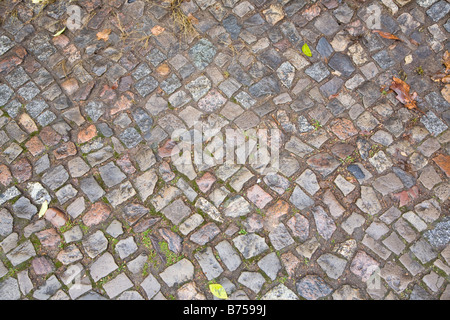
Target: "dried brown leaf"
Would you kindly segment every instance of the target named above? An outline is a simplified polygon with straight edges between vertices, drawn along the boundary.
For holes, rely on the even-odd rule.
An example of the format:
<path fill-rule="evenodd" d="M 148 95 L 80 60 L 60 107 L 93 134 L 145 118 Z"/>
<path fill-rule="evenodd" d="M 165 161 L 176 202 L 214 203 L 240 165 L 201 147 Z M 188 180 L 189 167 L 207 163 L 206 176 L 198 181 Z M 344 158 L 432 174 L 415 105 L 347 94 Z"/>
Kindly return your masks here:
<path fill-rule="evenodd" d="M 152 34 L 156 36 L 160 35 L 163 31 L 164 33 L 165 28 L 162 27 L 158 25 L 157 25 L 151 29 Z"/>
<path fill-rule="evenodd" d="M 397 94 L 396 99 L 405 105 L 406 108 L 411 109 L 417 109 L 416 101 L 415 100 L 417 96 L 417 93 L 410 94 L 410 86 L 402 80 L 398 78 L 394 77 L 393 76 L 393 80 L 390 86 L 390 89 L 394 91 Z"/>
<path fill-rule="evenodd" d="M 447 50 L 444 55 L 443 57 L 445 68 L 446 66 L 446 71 L 444 72 L 448 73 L 450 70 L 450 54 L 448 50 Z"/>
<path fill-rule="evenodd" d="M 97 39 L 99 40 L 108 41 L 110 33 L 111 33 L 111 29 L 104 29 L 104 30 L 97 33 Z"/>
<path fill-rule="evenodd" d="M 193 24 L 198 24 L 199 22 L 199 20 L 194 16 L 190 13 L 188 15 L 188 20 Z"/>
<path fill-rule="evenodd" d="M 416 40 L 412 39 L 410 39 L 410 43 L 411 43 L 416 46 L 420 46 L 420 45 Z"/>
<path fill-rule="evenodd" d="M 374 30 L 371 32 L 376 33 L 377 33 L 382 37 L 386 39 L 394 40 L 398 40 L 401 41 L 401 39 L 394 35 L 390 33 L 378 30 Z"/>
<path fill-rule="evenodd" d="M 438 73 L 431 77 L 431 79 L 435 82 L 441 82 L 446 84 L 450 83 L 450 75 L 448 75 L 444 73 Z"/>
<path fill-rule="evenodd" d="M 444 88 L 441 91 L 441 93 L 445 100 L 449 103 L 450 103 L 450 84 L 446 84 Z"/>
<path fill-rule="evenodd" d="M 331 95 L 327 98 L 330 100 L 337 98 L 339 95 L 339 93 L 333 95 Z"/>

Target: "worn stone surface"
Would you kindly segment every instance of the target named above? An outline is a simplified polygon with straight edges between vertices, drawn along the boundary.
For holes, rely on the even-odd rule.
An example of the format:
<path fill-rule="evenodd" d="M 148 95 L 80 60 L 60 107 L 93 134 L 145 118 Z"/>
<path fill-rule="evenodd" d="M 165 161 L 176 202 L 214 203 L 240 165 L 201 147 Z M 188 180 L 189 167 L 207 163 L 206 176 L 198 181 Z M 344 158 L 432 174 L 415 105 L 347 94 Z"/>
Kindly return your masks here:
<path fill-rule="evenodd" d="M 213 253 L 211 248 L 209 246 L 208 248 L 199 252 L 195 254 L 195 257 L 200 266 L 208 280 L 210 280 L 216 278 L 224 271 L 223 269 L 218 262 Z"/>
<path fill-rule="evenodd" d="M 211 222 L 211 223 L 206 224 L 201 228 L 190 236 L 190 240 L 200 245 L 204 245 L 209 242 L 213 239 L 220 233 L 220 229 L 218 228 L 216 224 Z"/>
<path fill-rule="evenodd" d="M 376 271 L 380 264 L 370 256 L 364 251 L 358 251 L 356 255 L 352 261 L 350 268 L 351 272 L 360 277 L 363 282 L 367 282 L 375 271 Z"/>
<path fill-rule="evenodd" d="M 87 253 L 92 259 L 107 249 L 108 245 L 108 242 L 102 231 L 99 230 L 84 240 L 83 241 L 83 246 Z"/>
<path fill-rule="evenodd" d="M 232 240 L 235 246 L 241 253 L 245 259 L 249 259 L 262 253 L 269 249 L 268 245 L 263 238 L 254 233 L 250 233 L 250 234 L 238 236 Z"/>
<path fill-rule="evenodd" d="M 182 260 L 167 268 L 161 273 L 159 274 L 162 280 L 169 286 L 173 286 L 177 284 L 181 284 L 193 279 L 194 273 L 194 266 L 190 261 L 186 259 L 182 259 Z"/>
<path fill-rule="evenodd" d="M 332 292 L 332 288 L 321 278 L 319 276 L 307 275 L 299 281 L 296 284 L 297 291 L 300 296 L 308 300 L 316 300 L 323 297 L 328 295 Z"/>
<path fill-rule="evenodd" d="M 424 234 L 425 237 L 432 246 L 436 248 L 442 248 L 449 244 L 450 242 L 450 219 L 446 216 L 441 222 L 437 223 L 435 227 L 428 231 Z"/>
<path fill-rule="evenodd" d="M 36 255 L 36 252 L 33 245 L 32 244 L 29 240 L 17 246 L 14 250 L 13 250 L 6 255 L 8 259 L 12 264 L 14 266 L 18 265 L 28 260 Z"/>
<path fill-rule="evenodd" d="M 234 271 L 235 270 L 240 266 L 241 262 L 242 262 L 240 257 L 237 253 L 233 248 L 230 243 L 225 240 L 215 246 L 215 248 L 219 255 L 221 260 L 230 271 Z"/>
<path fill-rule="evenodd" d="M 319 265 L 329 277 L 333 279 L 337 279 L 341 276 L 345 269 L 347 262 L 347 261 L 334 255 L 330 254 L 326 254 L 321 256 L 317 259 Z"/>
<path fill-rule="evenodd" d="M 295 293 L 284 285 L 283 284 L 279 284 L 279 285 L 273 288 L 266 293 L 261 299 L 264 300 L 297 300 L 299 299 Z"/>

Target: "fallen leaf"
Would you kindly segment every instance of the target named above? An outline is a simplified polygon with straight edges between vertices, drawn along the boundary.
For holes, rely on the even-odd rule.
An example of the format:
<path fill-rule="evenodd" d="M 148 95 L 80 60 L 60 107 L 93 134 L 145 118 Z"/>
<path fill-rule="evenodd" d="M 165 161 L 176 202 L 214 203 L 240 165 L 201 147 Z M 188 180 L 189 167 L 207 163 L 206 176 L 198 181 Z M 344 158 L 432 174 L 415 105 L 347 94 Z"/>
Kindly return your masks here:
<path fill-rule="evenodd" d="M 339 95 L 339 93 L 333 95 L 331 95 L 327 98 L 330 100 L 337 98 Z"/>
<path fill-rule="evenodd" d="M 65 27 L 53 35 L 53 37 L 56 37 L 62 34 L 66 29 L 66 27 Z"/>
<path fill-rule="evenodd" d="M 411 109 L 417 109 L 416 101 L 415 100 L 417 96 L 417 93 L 410 94 L 410 86 L 402 80 L 398 78 L 394 77 L 393 76 L 393 80 L 390 86 L 390 89 L 394 91 L 397 94 L 396 99 L 405 105 L 406 108 Z"/>
<path fill-rule="evenodd" d="M 193 24 L 198 24 L 199 22 L 199 20 L 194 16 L 190 13 L 188 15 L 188 20 Z"/>
<path fill-rule="evenodd" d="M 160 35 L 163 31 L 164 33 L 165 28 L 162 27 L 158 25 L 157 25 L 151 29 L 152 34 L 156 36 Z"/>
<path fill-rule="evenodd" d="M 421 46 L 420 45 L 416 40 L 412 39 L 410 39 L 410 41 L 413 45 L 417 46 Z"/>
<path fill-rule="evenodd" d="M 39 212 L 38 217 L 41 218 L 44 216 L 48 209 L 48 202 L 49 201 L 45 200 L 41 207 L 41 208 Z"/>
<path fill-rule="evenodd" d="M 312 54 L 310 49 L 307 43 L 303 43 L 305 44 L 302 47 L 302 51 L 306 56 L 311 57 L 312 57 Z"/>
<path fill-rule="evenodd" d="M 220 299 L 227 299 L 228 297 L 226 292 L 222 285 L 218 284 L 211 284 L 210 283 L 209 288 L 212 294 L 216 297 Z"/>
<path fill-rule="evenodd" d="M 408 162 L 408 159 L 407 154 L 402 151 L 401 151 L 398 149 L 397 148 L 393 155 L 394 159 L 400 164 L 403 170 L 405 170 L 405 166 Z M 406 138 L 405 136 L 404 138 Z"/>
<path fill-rule="evenodd" d="M 410 64 L 413 60 L 413 59 L 412 55 L 409 55 L 405 57 L 405 65 Z"/>
<path fill-rule="evenodd" d="M 450 103 L 450 84 L 446 84 L 446 86 L 442 89 L 441 93 L 445 100 L 449 103 Z"/>
<path fill-rule="evenodd" d="M 445 68 L 446 66 L 446 71 L 444 72 L 448 73 L 450 70 L 450 54 L 448 50 L 447 50 L 444 55 L 443 57 Z"/>
<path fill-rule="evenodd" d="M 374 30 L 371 32 L 376 33 L 377 33 L 382 37 L 386 39 L 394 40 L 398 40 L 401 41 L 401 39 L 394 35 L 390 33 L 378 30 Z"/>
<path fill-rule="evenodd" d="M 444 171 L 448 178 L 449 177 L 450 177 L 450 155 L 440 154 L 439 155 L 433 158 L 433 161 Z"/>
<path fill-rule="evenodd" d="M 111 33 L 111 29 L 105 29 L 102 31 L 97 33 L 97 39 L 100 40 L 107 41 L 109 38 L 109 34 Z"/>
<path fill-rule="evenodd" d="M 435 82 L 450 83 L 450 75 L 448 75 L 444 73 L 438 73 L 431 77 L 431 79 Z"/>
<path fill-rule="evenodd" d="M 350 182 L 352 183 L 356 183 L 357 182 L 356 178 L 352 177 L 346 177 L 345 179 Z"/>
<path fill-rule="evenodd" d="M 331 72 L 333 73 L 332 74 L 337 76 L 340 77 L 342 75 L 341 72 L 340 72 L 336 70 L 335 70 Z"/>

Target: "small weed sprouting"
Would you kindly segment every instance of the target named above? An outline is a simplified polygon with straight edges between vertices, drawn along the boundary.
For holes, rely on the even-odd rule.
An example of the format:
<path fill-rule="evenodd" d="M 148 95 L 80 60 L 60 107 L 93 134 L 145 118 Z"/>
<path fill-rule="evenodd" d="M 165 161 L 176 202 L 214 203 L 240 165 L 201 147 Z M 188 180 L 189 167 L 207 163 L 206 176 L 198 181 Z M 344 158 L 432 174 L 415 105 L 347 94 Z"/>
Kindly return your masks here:
<path fill-rule="evenodd" d="M 381 151 L 381 146 L 377 144 L 373 144 L 375 145 L 372 145 L 370 150 L 369 151 L 369 158 L 372 158 L 380 149 Z"/>
<path fill-rule="evenodd" d="M 183 258 L 185 256 L 181 255 L 178 255 L 170 250 L 167 242 L 163 241 L 161 242 L 159 242 L 160 249 L 163 254 L 165 255 L 166 259 L 166 265 L 169 266 L 177 262 Z"/>
<path fill-rule="evenodd" d="M 312 119 L 312 124 L 314 127 L 316 131 L 320 129 L 321 127 L 322 129 L 322 126 L 318 120 Z"/>
<path fill-rule="evenodd" d="M 59 245 L 58 246 L 59 248 L 64 250 L 68 245 L 63 239 L 62 239 Z"/>
<path fill-rule="evenodd" d="M 350 164 L 354 162 L 355 160 L 355 158 L 351 156 L 347 156 L 346 158 L 340 159 L 338 159 L 342 162 L 340 163 L 346 164 Z"/>
<path fill-rule="evenodd" d="M 153 248 L 152 243 L 150 238 L 150 234 L 152 231 L 150 228 L 142 233 L 141 240 L 142 243 L 147 249 L 152 250 Z"/>
<path fill-rule="evenodd" d="M 148 262 L 151 263 L 155 268 L 158 265 L 157 254 L 155 250 L 150 250 L 148 257 Z"/>
<path fill-rule="evenodd" d="M 255 212 L 261 216 L 263 216 L 264 218 L 265 215 L 260 208 L 255 208 Z"/>
<path fill-rule="evenodd" d="M 111 243 L 111 247 L 114 252 L 116 246 L 119 241 L 118 239 L 111 237 L 107 237 L 108 239 Z"/>
<path fill-rule="evenodd" d="M 59 231 L 62 233 L 64 233 L 69 230 L 74 226 L 73 222 L 69 220 L 70 221 L 67 221 L 65 225 L 59 228 Z"/>
<path fill-rule="evenodd" d="M 244 229 L 242 228 L 238 233 L 241 235 L 246 235 L 248 232 Z"/>
<path fill-rule="evenodd" d="M 148 272 L 149 266 L 148 261 L 146 262 L 145 263 L 142 270 L 142 276 L 145 277 L 149 275 L 149 270 Z"/>
<path fill-rule="evenodd" d="M 278 279 L 278 281 L 279 283 L 283 284 L 289 279 L 287 278 L 289 277 L 285 276 Z"/>
<path fill-rule="evenodd" d="M 82 230 L 84 234 L 87 234 L 89 230 L 89 227 L 88 227 L 81 222 L 80 221 L 79 225 Z"/>
<path fill-rule="evenodd" d="M 416 68 L 415 71 L 418 75 L 422 75 L 424 74 L 424 70 L 423 70 L 422 66 L 420 66 Z"/>

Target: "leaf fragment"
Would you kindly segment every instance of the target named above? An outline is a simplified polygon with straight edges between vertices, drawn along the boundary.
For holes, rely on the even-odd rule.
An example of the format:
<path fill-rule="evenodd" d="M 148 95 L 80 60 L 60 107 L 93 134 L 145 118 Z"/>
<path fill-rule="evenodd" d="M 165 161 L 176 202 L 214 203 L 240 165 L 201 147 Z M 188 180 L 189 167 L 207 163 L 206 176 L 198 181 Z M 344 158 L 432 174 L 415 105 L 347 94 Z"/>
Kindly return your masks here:
<path fill-rule="evenodd" d="M 446 84 L 444 88 L 441 91 L 441 93 L 445 100 L 449 103 L 450 103 L 450 84 Z"/>
<path fill-rule="evenodd" d="M 394 35 L 390 33 L 379 30 L 374 30 L 371 32 L 376 33 L 377 33 L 382 37 L 386 39 L 394 40 L 398 40 L 401 41 L 401 39 Z"/>
<path fill-rule="evenodd" d="M 56 37 L 62 34 L 66 29 L 66 27 L 65 27 L 53 35 L 53 37 Z"/>
<path fill-rule="evenodd" d="M 439 73 L 434 75 L 430 78 L 435 82 L 439 82 L 446 83 L 444 84 L 450 83 L 450 75 L 448 75 L 443 73 Z"/>
<path fill-rule="evenodd" d="M 413 39 L 410 39 L 410 43 L 411 43 L 416 46 L 420 46 L 420 43 L 419 43 Z"/>
<path fill-rule="evenodd" d="M 104 30 L 97 33 L 97 39 L 99 40 L 108 41 L 110 33 L 111 33 L 111 29 L 104 29 Z"/>
<path fill-rule="evenodd" d="M 443 58 L 444 64 L 446 68 L 446 73 L 450 72 L 450 54 L 448 50 L 447 50 L 444 55 Z"/>
<path fill-rule="evenodd" d="M 210 283 L 209 288 L 212 294 L 216 297 L 220 299 L 227 299 L 228 297 L 228 296 L 225 290 L 222 285 L 218 284 L 211 284 Z"/>
<path fill-rule="evenodd" d="M 397 94 L 396 99 L 405 105 L 406 108 L 411 109 L 417 109 L 416 101 L 415 100 L 417 97 L 417 93 L 410 94 L 410 87 L 407 83 L 400 79 L 393 76 L 393 80 L 390 86 L 390 89 L 394 91 Z"/>
<path fill-rule="evenodd" d="M 44 216 L 48 209 L 48 202 L 49 201 L 45 200 L 41 207 L 41 208 L 39 212 L 38 217 L 41 218 Z"/>
<path fill-rule="evenodd" d="M 405 57 L 405 65 L 412 63 L 413 59 L 412 55 L 409 55 Z"/>
<path fill-rule="evenodd" d="M 302 47 L 302 51 L 306 56 L 311 57 L 312 57 L 312 54 L 310 49 L 307 43 L 303 43 L 305 44 Z"/>
<path fill-rule="evenodd" d="M 193 13 L 189 13 L 188 15 L 188 19 L 192 24 L 196 24 L 195 25 L 199 23 L 199 21 L 196 17 L 191 14 Z"/>
<path fill-rule="evenodd" d="M 163 32 L 164 32 L 165 28 L 162 27 L 158 25 L 157 25 L 151 29 L 151 31 L 154 36 L 158 36 L 159 35 Z"/>

